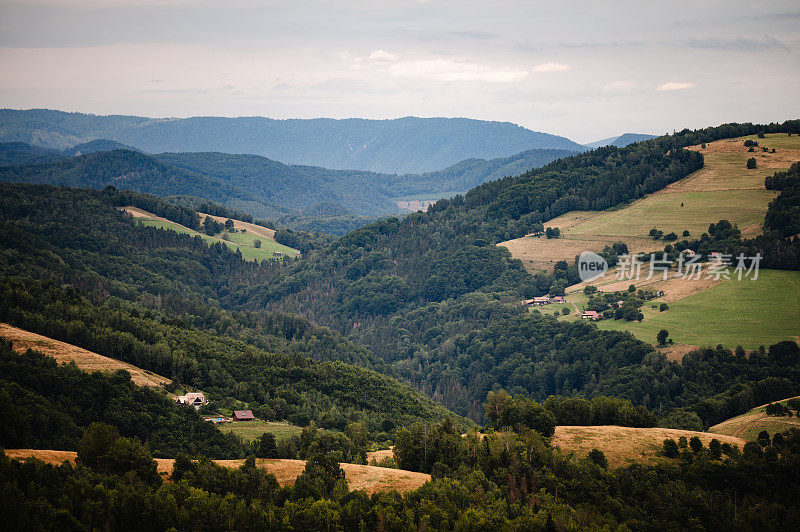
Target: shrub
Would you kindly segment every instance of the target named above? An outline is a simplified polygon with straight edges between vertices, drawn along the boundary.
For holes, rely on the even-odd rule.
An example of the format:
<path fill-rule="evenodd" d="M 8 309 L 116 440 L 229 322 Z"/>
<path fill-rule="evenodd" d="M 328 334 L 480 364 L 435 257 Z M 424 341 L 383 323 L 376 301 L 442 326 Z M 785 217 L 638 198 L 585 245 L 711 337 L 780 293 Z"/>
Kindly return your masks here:
<path fill-rule="evenodd" d="M 562 314 L 566 316 L 567 315 L 569 315 L 571 311 L 570 307 L 564 307 L 562 310 Z"/>
<path fill-rule="evenodd" d="M 588 459 L 595 464 L 603 468 L 607 468 L 608 464 L 607 460 L 603 452 L 595 448 L 588 455 Z"/>
<path fill-rule="evenodd" d="M 687 237 L 690 236 L 690 232 L 688 230 L 684 230 L 682 234 L 683 237 Z"/>
<path fill-rule="evenodd" d="M 752 157 L 747 160 L 746 167 L 748 169 L 755 169 L 757 166 L 756 158 Z"/>
<path fill-rule="evenodd" d="M 663 312 L 669 309 L 669 307 L 667 303 L 661 303 L 659 307 L 659 311 Z"/>

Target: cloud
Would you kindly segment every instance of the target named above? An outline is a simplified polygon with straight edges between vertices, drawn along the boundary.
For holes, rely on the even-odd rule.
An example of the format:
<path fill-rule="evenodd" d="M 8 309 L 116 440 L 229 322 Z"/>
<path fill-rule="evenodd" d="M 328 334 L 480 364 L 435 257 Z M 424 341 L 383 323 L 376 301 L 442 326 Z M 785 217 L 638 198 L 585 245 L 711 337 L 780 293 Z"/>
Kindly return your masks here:
<path fill-rule="evenodd" d="M 395 76 L 436 80 L 441 81 L 481 81 L 495 83 L 506 83 L 519 81 L 528 76 L 528 72 L 524 70 L 500 68 L 494 66 L 450 59 L 429 59 L 425 60 L 409 60 L 395 62 L 388 67 L 388 72 Z"/>
<path fill-rule="evenodd" d="M 602 87 L 605 91 L 614 92 L 630 92 L 636 88 L 637 88 L 637 84 L 633 82 L 625 80 L 618 80 L 606 84 Z"/>
<path fill-rule="evenodd" d="M 397 60 L 397 56 L 381 49 L 379 49 L 374 51 L 369 55 L 369 59 L 377 61 L 385 61 L 389 62 Z"/>
<path fill-rule="evenodd" d="M 689 82 L 679 82 L 671 81 L 656 87 L 655 91 L 672 91 L 683 90 L 693 88 L 696 84 Z"/>
<path fill-rule="evenodd" d="M 534 72 L 558 72 L 570 70 L 570 66 L 566 64 L 555 62 L 548 62 L 541 64 L 537 65 L 531 70 Z"/>
<path fill-rule="evenodd" d="M 762 38 L 758 39 L 745 38 L 729 39 L 719 38 L 697 39 L 691 39 L 686 43 L 690 48 L 753 52 L 759 52 L 778 49 L 778 50 L 791 51 L 783 42 L 765 34 Z"/>

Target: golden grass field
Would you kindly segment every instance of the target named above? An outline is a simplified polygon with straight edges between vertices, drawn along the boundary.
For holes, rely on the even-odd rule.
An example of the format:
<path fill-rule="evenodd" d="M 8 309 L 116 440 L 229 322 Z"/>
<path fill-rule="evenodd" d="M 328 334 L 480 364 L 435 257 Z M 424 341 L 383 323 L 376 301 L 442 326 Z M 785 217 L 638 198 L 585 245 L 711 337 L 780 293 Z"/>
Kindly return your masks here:
<path fill-rule="evenodd" d="M 429 474 L 364 465 L 341 463 L 350 490 L 365 490 L 369 495 L 378 492 L 395 490 L 404 493 L 415 489 L 431 479 Z M 256 459 L 257 466 L 275 475 L 280 485 L 291 485 L 305 468 L 305 461 L 286 459 Z M 53 464 L 59 464 L 65 461 L 75 463 L 77 453 L 73 451 L 66 451 L 23 449 L 8 449 L 4 452 L 11 458 L 19 460 L 34 458 Z M 174 459 L 156 459 L 159 473 L 165 476 L 171 475 Z M 239 468 L 245 460 L 215 460 L 216 463 L 224 467 Z"/>
<path fill-rule="evenodd" d="M 734 436 L 665 428 L 637 428 L 614 426 L 557 426 L 551 444 L 565 452 L 574 452 L 577 456 L 586 457 L 594 448 L 603 452 L 611 468 L 621 467 L 634 463 L 651 463 L 665 459 L 659 455 L 664 439 L 672 438 L 677 441 L 682 435 L 688 439 L 697 435 L 706 447 L 714 437 L 722 443 L 729 443 L 742 448 L 746 442 L 742 439 Z"/>
<path fill-rule="evenodd" d="M 30 348 L 54 358 L 60 364 L 68 364 L 74 362 L 79 369 L 88 372 L 111 372 L 121 369 L 127 370 L 131 375 L 132 380 L 136 385 L 145 386 L 161 387 L 171 383 L 170 379 L 142 369 L 118 360 L 113 359 L 64 342 L 59 341 L 6 324 L 0 322 L 0 337 L 12 341 L 14 350 L 18 352 L 23 352 Z"/>
<path fill-rule="evenodd" d="M 761 227 L 768 204 L 778 193 L 764 189 L 764 178 L 779 170 L 787 169 L 792 163 L 800 160 L 800 136 L 789 137 L 785 134 L 771 134 L 762 139 L 756 139 L 755 136 L 721 140 L 707 144 L 704 149 L 699 146 L 688 148 L 703 153 L 706 166 L 684 179 L 619 209 L 604 211 L 574 211 L 549 221 L 544 225 L 561 228 L 562 237 L 558 239 L 528 236 L 500 243 L 531 270 L 550 269 L 557 260 L 571 260 L 583 250 L 597 251 L 614 242 L 621 241 L 627 244 L 631 252 L 649 252 L 663 249 L 665 242 L 653 241 L 648 235 L 651 228 L 656 227 L 665 233 L 674 232 L 680 236 L 687 229 L 694 238 L 707 230 L 709 224 L 724 219 L 737 223 L 745 236 L 754 236 L 761 233 Z M 742 144 L 748 139 L 757 140 L 760 146 L 751 154 Z M 746 160 L 752 155 L 758 160 L 758 167 L 752 171 L 745 168 Z M 761 146 L 776 149 L 776 153 L 764 153 L 759 150 Z"/>
<path fill-rule="evenodd" d="M 729 419 L 709 428 L 709 432 L 734 436 L 747 440 L 756 440 L 758 435 L 762 431 L 767 431 L 771 437 L 776 433 L 785 431 L 791 428 L 796 428 L 800 429 L 800 420 L 796 417 L 785 417 L 767 416 L 765 412 L 766 405 L 761 405 L 744 414 Z M 792 398 L 788 398 L 782 401 L 777 401 L 782 403 Z"/>

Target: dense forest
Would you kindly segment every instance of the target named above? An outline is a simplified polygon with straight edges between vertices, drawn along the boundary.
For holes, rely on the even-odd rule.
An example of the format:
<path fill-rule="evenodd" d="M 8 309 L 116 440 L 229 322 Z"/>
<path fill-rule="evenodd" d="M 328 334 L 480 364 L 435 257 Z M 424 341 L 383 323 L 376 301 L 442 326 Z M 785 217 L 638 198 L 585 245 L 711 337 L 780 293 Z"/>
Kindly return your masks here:
<path fill-rule="evenodd" d="M 672 530 L 697 529 L 794 530 L 800 521 L 800 431 L 795 430 L 750 442 L 741 449 L 712 440 L 707 447 L 698 440 L 681 450 L 673 439 L 663 443 L 672 457 L 656 464 L 609 469 L 604 454 L 595 450 L 586 457 L 569 457 L 552 448 L 537 429 L 541 427 L 541 406 L 508 401 L 502 407 L 496 420 L 516 419 L 516 426 L 480 439 L 474 433 L 463 438 L 448 420 L 431 427 L 412 426 L 399 434 L 397 448 L 403 467 L 432 471 L 433 480 L 403 496 L 396 492 L 369 494 L 348 489 L 347 478 L 330 452 L 317 451 L 293 485 L 281 487 L 274 476 L 250 457 L 239 469 L 228 469 L 207 460 L 193 461 L 179 454 L 168 483 L 161 478 L 149 453 L 137 440 L 119 435 L 111 426 L 96 423 L 88 428 L 78 445 L 78 465 L 48 465 L 33 459 L 23 463 L 0 456 L 0 479 L 5 510 L 0 517 L 5 528 L 55 530 L 68 528 L 160 530 L 173 529 L 212 530 L 490 530 Z"/>

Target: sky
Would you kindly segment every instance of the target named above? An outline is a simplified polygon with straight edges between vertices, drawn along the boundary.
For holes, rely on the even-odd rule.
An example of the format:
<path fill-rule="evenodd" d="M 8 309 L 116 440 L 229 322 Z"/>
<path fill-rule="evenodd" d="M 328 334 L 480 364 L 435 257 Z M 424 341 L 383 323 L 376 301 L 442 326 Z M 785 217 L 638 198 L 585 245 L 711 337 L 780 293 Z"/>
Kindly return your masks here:
<path fill-rule="evenodd" d="M 656 134 L 735 121 L 770 122 L 800 117 L 800 3 L 793 1 L 602 1 L 583 2 L 400 0 L 386 1 L 269 1 L 229 0 L 222 2 L 175 0 L 0 0 L 0 108 L 48 108 L 99 114 L 131 114 L 156 117 L 217 116 L 266 116 L 274 118 L 350 117 L 381 118 L 446 116 L 506 121 L 585 143 L 631 131 Z"/>

